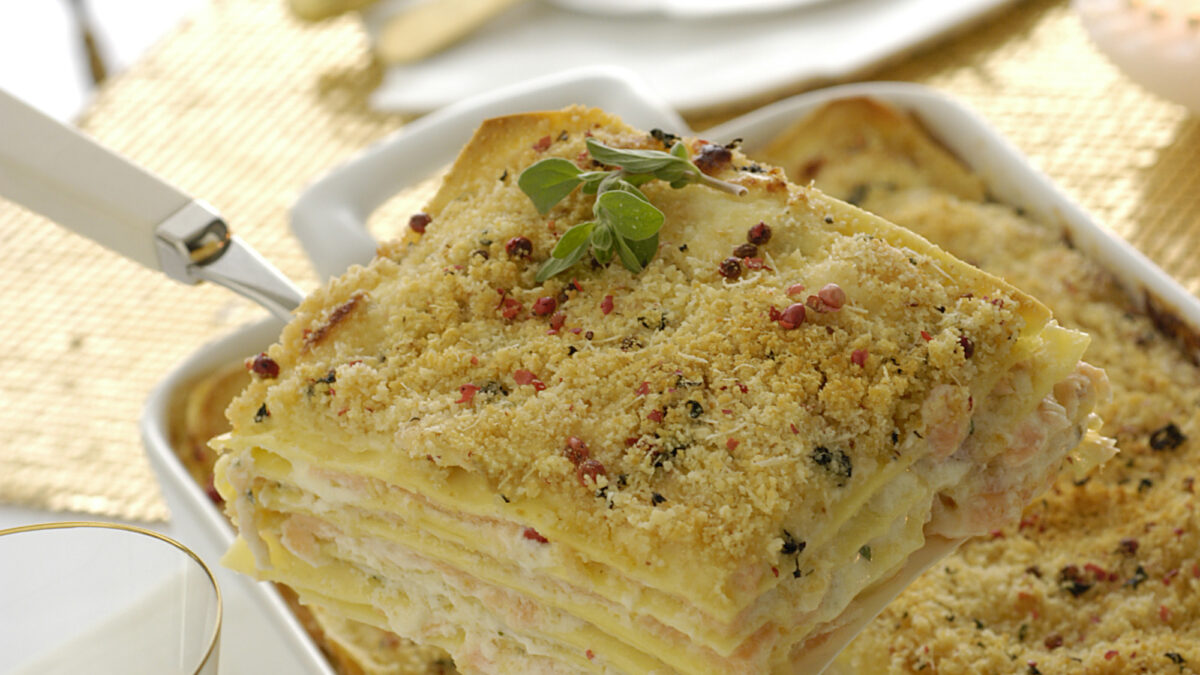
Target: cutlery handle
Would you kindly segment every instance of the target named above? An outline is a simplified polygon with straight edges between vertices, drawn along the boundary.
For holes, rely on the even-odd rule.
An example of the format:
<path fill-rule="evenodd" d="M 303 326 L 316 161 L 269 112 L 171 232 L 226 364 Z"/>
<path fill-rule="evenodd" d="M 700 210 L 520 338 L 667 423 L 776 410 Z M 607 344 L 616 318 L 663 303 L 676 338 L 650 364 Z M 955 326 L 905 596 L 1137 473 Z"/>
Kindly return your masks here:
<path fill-rule="evenodd" d="M 0 89 L 0 195 L 43 215 L 68 228 L 152 269 L 162 270 L 155 232 L 157 227 L 193 201 L 188 195 L 100 145 L 81 133 L 47 116 Z"/>
<path fill-rule="evenodd" d="M 47 116 L 0 89 L 0 194 L 122 255 L 181 282 L 193 284 L 205 279 L 232 289 L 285 319 L 304 296 L 301 290 L 230 231 L 215 210 L 74 129 Z"/>

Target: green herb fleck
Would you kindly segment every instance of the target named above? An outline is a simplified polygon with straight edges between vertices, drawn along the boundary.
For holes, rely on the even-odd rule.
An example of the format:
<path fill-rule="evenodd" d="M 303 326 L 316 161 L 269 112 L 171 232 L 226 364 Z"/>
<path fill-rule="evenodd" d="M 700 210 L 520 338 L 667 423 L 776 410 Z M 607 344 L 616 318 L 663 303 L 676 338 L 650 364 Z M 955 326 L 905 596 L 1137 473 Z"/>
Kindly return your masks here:
<path fill-rule="evenodd" d="M 658 247 L 658 235 L 665 219 L 664 214 L 648 200 L 638 187 L 652 180 L 663 180 L 676 189 L 695 183 L 738 195 L 745 194 L 745 188 L 707 176 L 690 160 L 686 145 L 676 141 L 668 151 L 611 148 L 591 139 L 587 139 L 588 152 L 594 160 L 617 169 L 605 171 L 585 171 L 563 158 L 545 158 L 523 170 L 517 184 L 543 215 L 578 187 L 586 194 L 596 194 L 592 221 L 575 225 L 565 233 L 536 274 L 536 280 L 540 283 L 570 268 L 580 261 L 589 248 L 596 263 L 607 265 L 616 256 L 627 269 L 636 274 L 648 264 Z"/>
<path fill-rule="evenodd" d="M 1123 584 L 1135 588 L 1149 578 L 1142 565 L 1138 565 L 1133 576 Z"/>
<path fill-rule="evenodd" d="M 870 545 L 863 545 L 859 550 L 859 555 L 869 562 L 872 558 L 872 553 Z"/>

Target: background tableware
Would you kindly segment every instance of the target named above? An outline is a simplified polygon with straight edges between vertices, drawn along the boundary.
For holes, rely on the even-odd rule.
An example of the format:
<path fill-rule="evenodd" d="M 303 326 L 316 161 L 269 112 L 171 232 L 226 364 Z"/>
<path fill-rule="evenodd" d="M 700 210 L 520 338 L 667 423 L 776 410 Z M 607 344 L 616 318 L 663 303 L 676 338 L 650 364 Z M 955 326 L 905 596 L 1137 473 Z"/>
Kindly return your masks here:
<path fill-rule="evenodd" d="M 137 675 L 216 675 L 222 610 L 220 593 L 211 571 L 198 556 L 177 542 L 152 531 L 114 524 L 68 522 L 24 527 L 0 531 L 0 614 L 4 619 L 4 629 L 0 633 L 0 671 L 14 675 L 64 675 L 82 673 Z"/>
<path fill-rule="evenodd" d="M 203 280 L 218 283 L 258 303 L 279 316 L 287 317 L 304 294 L 272 265 L 232 233 L 215 210 L 75 130 L 0 90 L 0 116 L 7 132 L 0 138 L 0 194 L 151 269 L 159 270 L 176 281 L 193 284 Z"/>
<path fill-rule="evenodd" d="M 1200 115 L 1200 3 L 1195 0 L 1073 0 L 1072 4 L 1093 41 L 1108 58 L 1136 82 L 1158 95 L 1186 106 L 1195 114 Z"/>
<path fill-rule="evenodd" d="M 745 104 L 781 91 L 854 77 L 999 10 L 1012 0 L 838 0 L 776 11 L 687 18 L 658 14 L 623 16 L 580 13 L 543 2 L 526 2 L 504 12 L 461 42 L 421 62 L 390 67 L 370 100 L 372 106 L 384 111 L 421 112 L 433 110 L 464 98 L 536 77 L 593 65 L 615 65 L 638 73 L 666 103 L 686 115 Z M 391 14 L 383 3 L 362 13 L 371 39 L 378 40 Z"/>

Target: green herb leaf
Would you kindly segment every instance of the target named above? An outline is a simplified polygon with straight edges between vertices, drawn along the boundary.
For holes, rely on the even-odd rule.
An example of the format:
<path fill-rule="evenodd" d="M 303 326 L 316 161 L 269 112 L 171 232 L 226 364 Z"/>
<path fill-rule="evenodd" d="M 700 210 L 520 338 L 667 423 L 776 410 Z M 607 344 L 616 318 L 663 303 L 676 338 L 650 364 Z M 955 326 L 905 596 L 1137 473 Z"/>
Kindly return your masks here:
<path fill-rule="evenodd" d="M 602 249 L 607 249 L 612 248 L 613 240 L 613 234 L 612 227 L 605 223 L 603 223 L 592 232 L 592 246 Z"/>
<path fill-rule="evenodd" d="M 658 233 L 665 219 L 664 214 L 644 198 L 622 191 L 611 191 L 598 195 L 595 210 L 601 222 L 610 224 L 622 238 L 635 241 L 645 239 Z"/>
<path fill-rule="evenodd" d="M 518 179 L 518 186 L 533 202 L 539 213 L 545 214 L 555 205 L 573 191 L 580 182 L 581 170 L 571 162 L 562 158 L 547 158 L 532 165 L 523 171 Z"/>
<path fill-rule="evenodd" d="M 612 260 L 615 254 L 614 247 L 612 241 L 608 241 L 609 245 L 606 247 L 596 247 L 594 244 L 592 250 L 592 255 L 596 262 L 602 266 L 607 266 Z"/>
<path fill-rule="evenodd" d="M 611 176 L 615 172 L 607 171 L 592 171 L 579 174 L 579 178 L 582 182 L 582 192 L 586 194 L 593 194 L 597 193 L 599 187 L 605 178 Z"/>
<path fill-rule="evenodd" d="M 617 191 L 630 194 L 649 204 L 649 199 L 638 188 L 633 182 L 620 177 L 620 174 L 615 174 L 612 178 L 601 183 L 599 190 L 600 193 L 617 192 Z M 649 180 L 653 180 L 652 176 Z"/>
<path fill-rule="evenodd" d="M 586 251 L 586 246 L 580 246 L 575 249 L 565 258 L 556 258 L 552 256 L 546 260 L 538 270 L 535 276 L 535 280 L 540 283 L 568 269 L 578 263 Z"/>
<path fill-rule="evenodd" d="M 678 189 L 696 183 L 734 194 L 745 194 L 747 189 L 706 175 L 690 161 L 687 146 L 680 142 L 674 143 L 668 151 L 611 148 L 590 138 L 586 141 L 590 156 L 598 163 L 619 168 L 602 171 L 584 171 L 564 158 L 547 158 L 532 165 L 519 176 L 518 184 L 534 203 L 539 212 L 544 214 L 579 186 L 583 194 L 597 194 L 593 207 L 594 221 L 575 225 L 562 236 L 547 259 L 537 271 L 535 278 L 540 283 L 578 263 L 590 249 L 593 258 L 601 265 L 608 265 L 616 255 L 632 273 L 638 273 L 648 265 L 658 250 L 659 233 L 666 217 L 639 188 L 650 181 L 661 180 Z"/>
<path fill-rule="evenodd" d="M 631 241 L 626 241 L 629 247 L 643 267 L 647 266 L 657 251 L 659 240 L 658 233 L 646 239 Z"/>
<path fill-rule="evenodd" d="M 628 243 L 623 239 L 619 237 L 616 240 L 616 249 L 623 265 L 630 271 L 635 274 L 639 273 L 645 267 L 629 247 Z"/>
<path fill-rule="evenodd" d="M 606 146 L 592 139 L 588 139 L 587 146 L 592 157 L 603 164 L 620 167 L 630 174 L 655 174 L 664 168 L 681 163 L 691 165 L 686 159 L 657 150 L 617 149 Z"/>
<path fill-rule="evenodd" d="M 556 245 L 551 254 L 554 258 L 565 259 L 578 248 L 585 247 L 591 234 L 595 226 L 595 222 L 586 222 L 575 225 L 565 232 Z"/>

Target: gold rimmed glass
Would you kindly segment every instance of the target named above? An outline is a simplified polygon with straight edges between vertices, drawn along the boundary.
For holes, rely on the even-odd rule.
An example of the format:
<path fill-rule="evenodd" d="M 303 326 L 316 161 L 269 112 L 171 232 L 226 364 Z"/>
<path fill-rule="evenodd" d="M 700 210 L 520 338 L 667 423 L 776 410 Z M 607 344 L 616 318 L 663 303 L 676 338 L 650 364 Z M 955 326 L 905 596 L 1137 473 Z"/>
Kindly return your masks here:
<path fill-rule="evenodd" d="M 123 675 L 216 675 L 222 609 L 220 593 L 211 570 L 195 553 L 173 539 L 146 529 L 119 524 L 88 522 L 59 522 L 0 530 L 0 672 L 12 675 L 52 675 L 74 673 L 119 673 Z"/>

